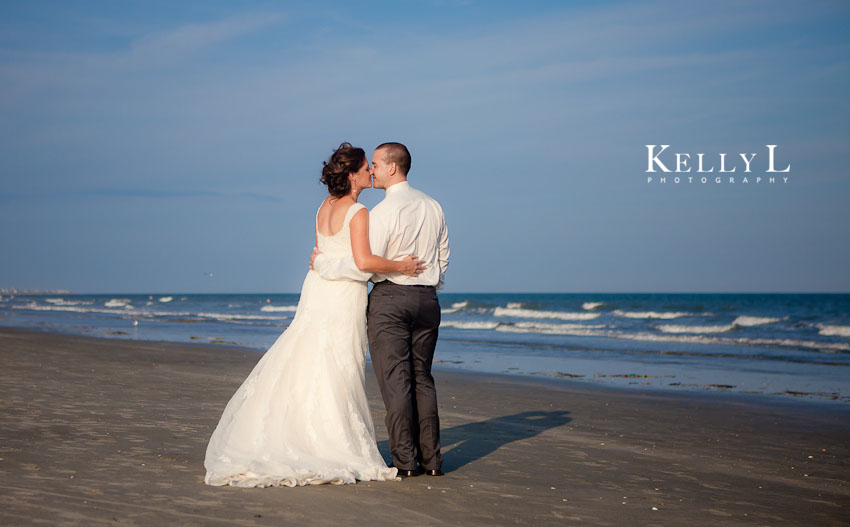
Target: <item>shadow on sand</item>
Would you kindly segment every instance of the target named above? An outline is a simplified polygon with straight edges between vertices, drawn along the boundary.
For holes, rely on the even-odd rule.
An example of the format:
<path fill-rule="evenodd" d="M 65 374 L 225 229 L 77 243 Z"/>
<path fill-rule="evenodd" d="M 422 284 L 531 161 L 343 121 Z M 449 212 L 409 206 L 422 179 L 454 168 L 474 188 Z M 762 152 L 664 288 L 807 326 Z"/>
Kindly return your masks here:
<path fill-rule="evenodd" d="M 533 437 L 547 430 L 559 427 L 571 421 L 567 411 L 528 411 L 519 413 L 461 425 L 441 430 L 441 447 L 444 454 L 442 471 L 447 472 L 455 470 L 469 463 L 482 459 L 504 445 L 517 441 Z M 378 446 L 385 459 L 390 459 L 388 441 L 380 441 Z"/>

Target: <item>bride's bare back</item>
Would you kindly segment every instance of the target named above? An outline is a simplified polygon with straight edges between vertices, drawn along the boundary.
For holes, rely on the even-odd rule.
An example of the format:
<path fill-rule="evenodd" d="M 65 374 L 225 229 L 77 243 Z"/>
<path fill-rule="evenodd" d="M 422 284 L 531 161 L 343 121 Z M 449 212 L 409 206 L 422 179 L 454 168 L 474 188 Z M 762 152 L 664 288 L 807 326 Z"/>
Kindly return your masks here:
<path fill-rule="evenodd" d="M 351 197 L 347 196 L 340 198 L 335 198 L 330 196 L 325 199 L 318 212 L 317 221 L 317 230 L 324 236 L 332 236 L 337 234 L 342 228 L 348 208 L 356 202 Z"/>

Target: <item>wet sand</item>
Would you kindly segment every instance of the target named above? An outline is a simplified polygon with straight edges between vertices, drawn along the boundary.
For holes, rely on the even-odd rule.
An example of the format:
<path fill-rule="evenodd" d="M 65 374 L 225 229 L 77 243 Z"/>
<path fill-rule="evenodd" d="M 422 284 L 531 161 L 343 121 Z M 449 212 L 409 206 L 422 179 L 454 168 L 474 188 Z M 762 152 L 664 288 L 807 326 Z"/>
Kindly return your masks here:
<path fill-rule="evenodd" d="M 0 336 L 0 525 L 334 525 L 559 525 L 582 522 L 592 525 L 841 525 L 850 524 L 850 409 L 839 403 L 824 404 L 725 394 L 679 394 L 600 387 L 571 381 L 474 374 L 442 370 L 437 372 L 446 477 L 421 476 L 397 482 L 290 488 L 244 489 L 203 485 L 206 443 L 228 399 L 262 355 L 226 346 L 99 339 L 2 328 Z M 388 457 L 383 410 L 372 373 L 367 372 L 367 389 L 382 453 Z"/>

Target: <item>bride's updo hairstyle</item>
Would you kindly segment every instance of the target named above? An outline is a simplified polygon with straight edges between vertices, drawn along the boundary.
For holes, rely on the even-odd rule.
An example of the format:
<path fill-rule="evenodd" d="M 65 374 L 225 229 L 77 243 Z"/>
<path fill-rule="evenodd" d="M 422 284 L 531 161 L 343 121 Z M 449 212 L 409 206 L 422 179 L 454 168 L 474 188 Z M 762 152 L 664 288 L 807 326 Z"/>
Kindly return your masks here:
<path fill-rule="evenodd" d="M 365 152 L 362 148 L 354 147 L 349 142 L 343 142 L 330 157 L 328 161 L 323 163 L 322 175 L 320 181 L 328 187 L 328 191 L 331 196 L 338 198 L 345 196 L 351 192 L 350 182 L 348 177 L 350 173 L 357 173 L 366 161 L 366 156 Z"/>

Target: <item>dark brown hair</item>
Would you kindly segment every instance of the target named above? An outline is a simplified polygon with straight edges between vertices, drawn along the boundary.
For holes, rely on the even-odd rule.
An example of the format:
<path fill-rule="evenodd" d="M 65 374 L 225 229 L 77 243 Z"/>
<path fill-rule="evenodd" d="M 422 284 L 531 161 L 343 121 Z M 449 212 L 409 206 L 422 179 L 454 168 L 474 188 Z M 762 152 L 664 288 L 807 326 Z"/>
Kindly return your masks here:
<path fill-rule="evenodd" d="M 375 150 L 384 150 L 385 154 L 385 159 L 387 163 L 395 163 L 400 171 L 406 176 L 410 170 L 411 164 L 411 157 L 409 151 L 403 144 L 395 142 L 389 142 L 379 145 Z"/>
<path fill-rule="evenodd" d="M 366 156 L 365 152 L 362 148 L 354 147 L 349 142 L 343 142 L 332 154 L 327 162 L 323 162 L 323 167 L 320 181 L 328 187 L 328 191 L 330 195 L 338 198 L 342 197 L 351 192 L 350 182 L 348 177 L 350 173 L 356 173 L 363 165 L 366 160 Z"/>

